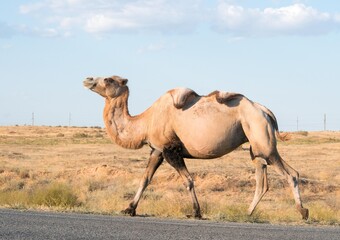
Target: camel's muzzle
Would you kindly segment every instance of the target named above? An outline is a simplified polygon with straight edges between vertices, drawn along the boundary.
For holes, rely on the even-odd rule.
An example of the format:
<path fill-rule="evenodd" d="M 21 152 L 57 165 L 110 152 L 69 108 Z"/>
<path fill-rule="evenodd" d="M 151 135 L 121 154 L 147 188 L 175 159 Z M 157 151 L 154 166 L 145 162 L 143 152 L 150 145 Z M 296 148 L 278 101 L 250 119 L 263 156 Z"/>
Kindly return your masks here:
<path fill-rule="evenodd" d="M 84 87 L 85 87 L 91 90 L 96 87 L 97 83 L 94 79 L 93 77 L 87 77 L 83 82 Z"/>

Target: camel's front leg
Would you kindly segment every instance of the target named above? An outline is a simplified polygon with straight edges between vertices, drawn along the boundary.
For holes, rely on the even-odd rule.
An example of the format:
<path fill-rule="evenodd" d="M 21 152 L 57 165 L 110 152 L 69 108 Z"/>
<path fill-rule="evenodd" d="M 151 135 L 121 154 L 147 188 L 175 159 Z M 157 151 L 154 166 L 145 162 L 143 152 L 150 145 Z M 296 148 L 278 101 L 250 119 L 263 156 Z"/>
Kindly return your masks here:
<path fill-rule="evenodd" d="M 183 158 L 181 155 L 181 147 L 179 146 L 171 146 L 163 149 L 163 155 L 166 160 L 170 165 L 176 169 L 184 181 L 187 188 L 190 191 L 193 203 L 194 215 L 195 218 L 200 219 L 202 218 L 200 208 L 195 191 L 194 186 L 194 182 L 186 166 Z"/>
<path fill-rule="evenodd" d="M 254 197 L 252 202 L 248 210 L 249 215 L 251 215 L 261 199 L 268 190 L 267 168 L 267 164 L 263 162 L 265 160 L 261 159 L 255 159 L 254 161 L 256 169 L 255 177 L 256 181 L 256 188 Z"/>
<path fill-rule="evenodd" d="M 163 157 L 160 151 L 154 150 L 152 150 L 147 167 L 144 174 L 137 192 L 132 202 L 130 203 L 128 208 L 122 211 L 123 213 L 128 214 L 131 216 L 135 216 L 136 214 L 136 209 L 139 201 L 144 191 L 148 185 L 151 181 L 154 174 L 163 161 Z"/>

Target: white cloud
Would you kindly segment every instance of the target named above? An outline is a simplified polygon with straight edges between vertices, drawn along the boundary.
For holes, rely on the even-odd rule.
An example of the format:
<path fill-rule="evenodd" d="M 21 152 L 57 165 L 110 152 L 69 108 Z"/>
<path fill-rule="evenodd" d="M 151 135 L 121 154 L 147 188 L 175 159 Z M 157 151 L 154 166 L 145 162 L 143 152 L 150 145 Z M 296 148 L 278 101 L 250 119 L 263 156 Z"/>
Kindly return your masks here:
<path fill-rule="evenodd" d="M 185 1 L 177 0 L 148 0 L 144 1 L 136 0 L 117 1 L 103 0 L 46 0 L 41 2 L 25 4 L 20 6 L 20 12 L 24 14 L 29 14 L 37 11 L 57 27 L 61 29 L 79 28 L 93 34 L 110 33 L 125 31 L 133 31 L 172 32 L 183 32 L 192 31 L 199 22 L 198 11 L 201 0 L 189 0 Z"/>
<path fill-rule="evenodd" d="M 186 1 L 184 5 L 182 1 L 148 0 L 150 1 L 135 1 L 126 3 L 119 6 L 119 8 L 113 8 L 109 10 L 101 11 L 94 15 L 91 15 L 86 21 L 85 30 L 93 33 L 122 31 L 120 30 L 131 31 L 175 32 L 185 31 L 195 28 L 198 21 L 197 15 L 194 8 L 190 8 L 198 1 L 194 0 Z"/>
<path fill-rule="evenodd" d="M 258 8 L 246 8 L 239 6 L 231 5 L 223 1 L 217 5 L 217 14 L 216 29 L 223 32 L 228 32 L 236 34 L 245 35 L 302 35 L 326 33 L 335 28 L 335 22 L 333 19 L 331 14 L 326 12 L 321 12 L 311 7 L 300 4 L 294 4 L 286 7 L 276 8 L 266 8 L 262 10 Z"/>
<path fill-rule="evenodd" d="M 340 14 L 335 14 L 324 12 L 301 3 L 297 3 L 286 7 L 250 8 L 229 3 L 237 1 L 219 0 L 211 3 L 208 10 L 203 0 L 115 0 L 38 0 L 37 2 L 20 5 L 20 12 L 37 20 L 35 26 L 29 25 L 33 29 L 53 29 L 57 32 L 50 31 L 49 36 L 69 35 L 80 30 L 98 36 L 105 34 L 123 33 L 127 32 L 131 33 L 187 33 L 194 32 L 200 25 L 204 24 L 221 33 L 227 33 L 234 36 L 262 36 L 285 35 L 308 35 L 325 34 L 340 28 Z"/>
<path fill-rule="evenodd" d="M 102 33 L 109 32 L 114 30 L 129 29 L 136 29 L 140 26 L 139 25 L 136 21 L 132 21 L 118 16 L 106 16 L 102 14 L 99 14 L 92 16 L 87 20 L 84 28 L 87 32 L 94 33 Z"/>

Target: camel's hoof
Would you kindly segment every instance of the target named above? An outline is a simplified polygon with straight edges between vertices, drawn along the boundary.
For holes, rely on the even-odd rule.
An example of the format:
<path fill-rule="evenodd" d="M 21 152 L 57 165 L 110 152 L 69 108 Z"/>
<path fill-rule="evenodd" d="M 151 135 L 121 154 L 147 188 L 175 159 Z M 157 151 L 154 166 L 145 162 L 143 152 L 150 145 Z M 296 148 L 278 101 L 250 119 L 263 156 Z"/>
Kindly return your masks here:
<path fill-rule="evenodd" d="M 190 214 L 186 215 L 187 218 L 190 218 L 194 216 L 194 218 L 198 220 L 202 220 L 203 219 L 201 213 L 198 212 L 197 214 L 197 212 L 192 215 Z"/>
<path fill-rule="evenodd" d="M 309 216 L 309 210 L 307 208 L 303 208 L 300 210 L 302 217 L 303 220 L 308 220 Z"/>
<path fill-rule="evenodd" d="M 122 213 L 128 215 L 132 216 L 136 216 L 136 210 L 133 208 L 130 207 L 122 211 Z"/>
<path fill-rule="evenodd" d="M 202 219 L 202 215 L 201 215 L 200 211 L 198 211 L 194 213 L 195 220 L 196 219 L 201 220 Z"/>
<path fill-rule="evenodd" d="M 202 220 L 203 219 L 201 215 L 200 214 L 196 214 L 192 215 L 191 214 L 187 214 L 186 217 L 188 218 L 192 218 L 193 217 L 198 220 Z"/>

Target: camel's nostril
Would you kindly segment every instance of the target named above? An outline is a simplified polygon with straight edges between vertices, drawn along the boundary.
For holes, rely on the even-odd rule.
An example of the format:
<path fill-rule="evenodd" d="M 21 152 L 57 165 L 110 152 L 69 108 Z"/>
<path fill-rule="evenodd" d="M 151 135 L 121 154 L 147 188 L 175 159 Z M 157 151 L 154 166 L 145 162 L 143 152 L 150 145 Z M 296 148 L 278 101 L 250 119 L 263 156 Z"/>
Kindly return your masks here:
<path fill-rule="evenodd" d="M 91 80 L 92 82 L 93 78 L 94 77 L 87 77 L 87 80 Z"/>

